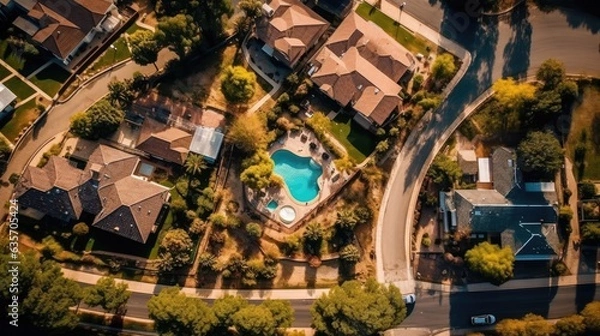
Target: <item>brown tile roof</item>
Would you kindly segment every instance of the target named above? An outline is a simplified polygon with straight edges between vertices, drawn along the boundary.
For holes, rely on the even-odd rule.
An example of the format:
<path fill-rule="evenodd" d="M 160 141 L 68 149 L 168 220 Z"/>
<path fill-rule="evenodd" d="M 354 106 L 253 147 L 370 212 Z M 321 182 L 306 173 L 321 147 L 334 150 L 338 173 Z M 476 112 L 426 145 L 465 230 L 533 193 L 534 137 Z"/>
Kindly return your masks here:
<path fill-rule="evenodd" d="M 114 183 L 102 188 L 98 192 L 104 205 L 103 209 L 98 215 L 92 225 L 101 229 L 112 232 L 141 243 L 145 243 L 152 230 L 163 204 L 167 201 L 168 195 L 168 189 L 162 186 L 152 183 L 150 183 L 133 176 L 128 176 Z"/>
<path fill-rule="evenodd" d="M 279 52 L 283 57 L 285 62 L 290 66 L 294 66 L 300 58 L 320 37 L 325 32 L 329 26 L 328 22 L 312 11 L 298 0 L 272 0 L 268 5 L 275 11 L 272 17 L 264 16 L 257 24 L 256 32 L 258 37 L 268 45 Z"/>
<path fill-rule="evenodd" d="M 187 156 L 192 139 L 192 135 L 182 130 L 171 127 L 163 127 L 163 129 L 155 132 L 144 132 L 142 131 L 136 148 L 150 154 L 161 158 L 167 161 L 182 165 L 185 161 Z M 146 125 L 157 122 L 147 118 L 141 128 L 144 129 Z"/>
<path fill-rule="evenodd" d="M 320 67 L 312 76 L 312 80 L 319 86 L 322 91 L 342 105 L 352 104 L 354 109 L 372 120 L 379 125 L 383 124 L 388 117 L 395 111 L 399 111 L 402 101 L 398 94 L 402 88 L 388 77 L 362 56 L 356 47 L 350 47 L 340 58 L 327 48 L 323 48 L 313 61 Z"/>
<path fill-rule="evenodd" d="M 52 156 L 44 168 L 28 167 L 16 187 L 16 196 L 21 204 L 43 212 L 52 217 L 67 220 L 79 220 L 83 210 L 96 216 L 93 226 L 118 234 L 139 242 L 145 243 L 160 212 L 163 204 L 168 198 L 168 188 L 149 182 L 132 175 L 139 161 L 137 157 L 119 150 L 100 144 L 92 153 L 84 170 L 78 169 L 70 165 L 68 160 L 62 157 Z"/>
<path fill-rule="evenodd" d="M 408 68 L 412 67 L 416 62 L 413 55 L 378 26 L 372 22 L 364 20 L 357 14 L 353 12 L 345 19 L 330 37 L 324 45 L 339 57 L 340 57 L 352 47 L 356 47 L 359 51 L 361 56 L 390 78 L 395 82 L 399 80 Z"/>
<path fill-rule="evenodd" d="M 147 115 L 154 110 L 159 108 L 164 109 L 170 112 L 172 116 L 176 116 L 189 121 L 196 125 L 215 128 L 222 128 L 225 126 L 226 122 L 224 115 L 208 109 L 203 109 L 188 103 L 178 102 L 158 94 L 155 90 L 150 93 L 137 99 L 134 103 L 132 107 L 135 112 L 140 114 Z"/>
<path fill-rule="evenodd" d="M 112 1 L 102 0 L 64 0 L 60 1 L 52 0 L 38 0 L 27 14 L 27 20 L 35 24 L 38 30 L 34 32 L 28 30 L 28 33 L 33 33 L 32 38 L 54 54 L 64 59 L 77 47 L 88 33 L 104 19 L 106 13 L 112 4 Z M 23 18 L 16 19 L 22 21 Z"/>
<path fill-rule="evenodd" d="M 50 216 L 66 220 L 76 220 L 80 216 L 83 209 L 81 202 L 78 196 L 78 189 L 79 183 L 82 177 L 82 171 L 70 165 L 67 159 L 61 157 L 51 156 L 44 168 L 33 167 L 31 166 L 27 167 L 15 189 L 15 195 L 19 202 L 22 206 L 42 210 Z"/>

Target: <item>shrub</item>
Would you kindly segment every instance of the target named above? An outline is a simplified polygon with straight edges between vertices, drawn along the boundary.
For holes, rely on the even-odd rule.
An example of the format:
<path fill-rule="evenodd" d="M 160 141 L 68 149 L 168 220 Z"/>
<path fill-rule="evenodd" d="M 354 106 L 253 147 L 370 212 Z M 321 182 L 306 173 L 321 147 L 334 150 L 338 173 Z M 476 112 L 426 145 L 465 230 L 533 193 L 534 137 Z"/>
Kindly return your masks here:
<path fill-rule="evenodd" d="M 297 114 L 300 110 L 300 108 L 296 105 L 290 105 L 288 108 L 289 112 L 293 115 Z"/>
<path fill-rule="evenodd" d="M 552 271 L 553 275 L 558 276 L 566 275 L 570 272 L 569 271 L 565 263 L 561 261 L 556 261 L 552 266 Z"/>
<path fill-rule="evenodd" d="M 432 241 L 428 233 L 424 233 L 422 237 L 421 243 L 424 247 L 428 247 L 431 246 Z"/>
<path fill-rule="evenodd" d="M 595 197 L 597 193 L 597 191 L 595 185 L 592 181 L 586 180 L 582 181 L 578 187 L 579 187 L 579 195 L 580 199 L 590 199 Z"/>
<path fill-rule="evenodd" d="M 422 75 L 418 74 L 414 76 L 413 81 L 412 88 L 413 92 L 418 91 L 420 90 L 424 79 Z"/>
<path fill-rule="evenodd" d="M 281 244 L 280 249 L 283 254 L 287 256 L 291 256 L 299 250 L 301 246 L 301 241 L 299 236 L 295 235 L 289 235 L 291 236 L 286 237 L 285 241 Z"/>
<path fill-rule="evenodd" d="M 252 240 L 257 240 L 261 237 L 263 232 L 260 224 L 252 222 L 253 223 L 248 223 L 246 226 L 246 231 L 249 236 Z"/>
<path fill-rule="evenodd" d="M 220 214 L 214 214 L 209 217 L 210 222 L 215 226 L 220 229 L 224 229 L 227 228 L 228 224 L 227 219 L 224 215 Z"/>

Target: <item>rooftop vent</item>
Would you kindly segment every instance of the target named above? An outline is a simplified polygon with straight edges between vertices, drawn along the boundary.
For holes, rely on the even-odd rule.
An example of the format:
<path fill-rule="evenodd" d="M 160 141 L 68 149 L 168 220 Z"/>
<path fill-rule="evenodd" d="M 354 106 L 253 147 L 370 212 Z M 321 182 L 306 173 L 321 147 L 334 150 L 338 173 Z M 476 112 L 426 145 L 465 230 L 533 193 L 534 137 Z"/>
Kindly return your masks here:
<path fill-rule="evenodd" d="M 262 9 L 266 16 L 270 18 L 271 17 L 273 16 L 275 12 L 274 9 L 267 4 L 266 3 L 262 5 Z"/>

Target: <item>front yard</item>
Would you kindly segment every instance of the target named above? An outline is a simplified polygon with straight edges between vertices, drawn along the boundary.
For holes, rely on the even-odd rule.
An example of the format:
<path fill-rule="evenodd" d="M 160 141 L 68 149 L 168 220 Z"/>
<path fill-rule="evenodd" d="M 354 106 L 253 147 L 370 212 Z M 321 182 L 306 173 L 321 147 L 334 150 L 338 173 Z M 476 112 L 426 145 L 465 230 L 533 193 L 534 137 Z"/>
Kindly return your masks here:
<path fill-rule="evenodd" d="M 568 156 L 573 162 L 575 171 L 575 175 L 578 180 L 588 179 L 595 180 L 600 180 L 600 84 L 580 84 L 583 94 L 580 98 L 580 103 L 576 103 L 572 113 L 572 118 L 566 144 L 566 151 Z"/>
<path fill-rule="evenodd" d="M 13 77 L 2 83 L 17 96 L 17 102 L 23 101 L 35 93 L 34 89 L 17 77 Z"/>
<path fill-rule="evenodd" d="M 6 40 L 7 36 L 3 36 L 0 42 L 0 58 L 2 59 L 12 67 L 24 76 L 26 76 L 30 74 L 49 60 L 44 56 L 44 52 L 40 52 L 40 55 L 27 57 L 19 55 L 11 48 Z"/>
<path fill-rule="evenodd" d="M 11 73 L 8 69 L 1 65 L 0 66 L 0 80 L 1 80 L 9 76 Z"/>
<path fill-rule="evenodd" d="M 34 76 L 29 79 L 34 84 L 40 89 L 52 97 L 56 94 L 62 85 L 67 79 L 70 75 L 69 73 L 58 65 L 53 63 L 38 73 Z"/>
<path fill-rule="evenodd" d="M 84 72 L 88 75 L 91 75 L 100 71 L 112 65 L 131 57 L 131 53 L 128 47 L 127 42 L 124 36 L 120 36 L 114 43 L 110 45 L 102 55 L 93 64 Z"/>
<path fill-rule="evenodd" d="M 400 25 L 393 19 L 389 17 L 379 10 L 364 1 L 356 8 L 356 13 L 367 21 L 372 21 L 380 27 L 402 45 L 410 51 L 414 53 L 420 53 L 426 56 L 432 51 L 437 51 L 437 46 L 430 41 L 422 37 L 415 35 Z"/>

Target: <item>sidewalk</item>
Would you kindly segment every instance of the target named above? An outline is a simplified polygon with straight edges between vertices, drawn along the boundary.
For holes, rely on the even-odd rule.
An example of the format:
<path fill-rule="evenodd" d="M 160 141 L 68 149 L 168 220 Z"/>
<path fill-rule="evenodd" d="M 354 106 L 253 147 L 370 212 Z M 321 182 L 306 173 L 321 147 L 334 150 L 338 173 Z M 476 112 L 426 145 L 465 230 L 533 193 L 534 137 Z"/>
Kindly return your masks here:
<path fill-rule="evenodd" d="M 427 291 L 431 290 L 450 293 L 461 292 L 477 292 L 510 290 L 528 288 L 545 288 L 551 286 L 572 286 L 576 285 L 600 283 L 600 274 L 590 274 L 578 276 L 568 276 L 557 278 L 546 278 L 519 280 L 512 280 L 500 286 L 496 286 L 489 283 L 481 283 L 464 286 L 453 286 L 415 281 L 417 291 Z M 318 298 L 323 294 L 328 293 L 330 289 L 256 289 L 252 290 L 218 289 L 202 289 L 190 287 L 182 287 L 180 291 L 189 296 L 204 299 L 216 299 L 228 295 L 239 295 L 249 300 L 279 299 L 294 300 L 313 300 Z M 116 281 L 125 283 L 129 286 L 129 290 L 136 293 L 153 294 L 158 294 L 161 290 L 172 286 L 117 279 Z M 103 276 L 85 272 L 62 268 L 63 273 L 65 277 L 81 283 L 94 284 Z"/>

